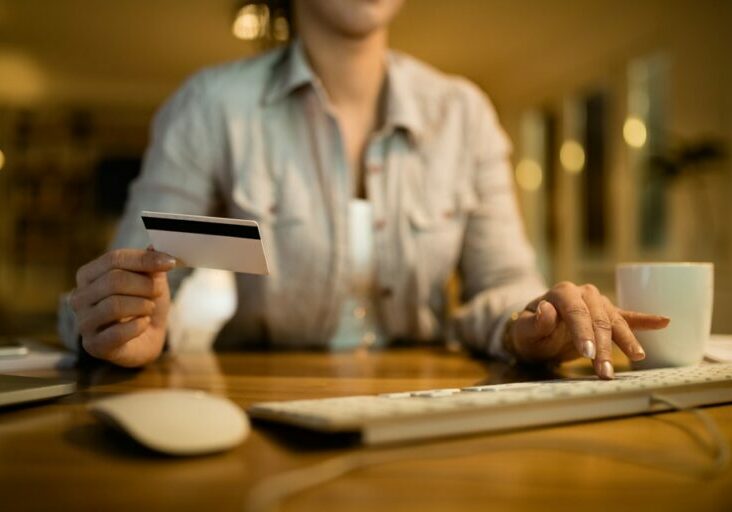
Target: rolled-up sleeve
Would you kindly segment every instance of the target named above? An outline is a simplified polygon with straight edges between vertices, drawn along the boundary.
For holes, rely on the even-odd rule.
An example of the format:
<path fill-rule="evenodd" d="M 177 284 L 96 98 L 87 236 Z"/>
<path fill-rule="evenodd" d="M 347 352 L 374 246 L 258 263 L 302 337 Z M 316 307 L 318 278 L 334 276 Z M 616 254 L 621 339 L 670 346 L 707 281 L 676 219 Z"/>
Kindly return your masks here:
<path fill-rule="evenodd" d="M 474 159 L 473 187 L 477 198 L 477 206 L 471 212 L 467 221 L 459 267 L 462 283 L 462 304 L 453 318 L 454 332 L 463 343 L 472 349 L 498 357 L 505 356 L 500 344 L 503 326 L 513 311 L 520 310 L 529 302 L 546 291 L 546 285 L 535 264 L 535 254 L 526 237 L 514 191 L 510 161 L 510 143 L 498 123 L 494 110 L 486 98 L 476 92 L 473 111 L 478 113 L 471 128 Z"/>
<path fill-rule="evenodd" d="M 129 200 L 111 247 L 145 247 L 149 242 L 140 217 L 141 210 L 153 210 L 176 213 L 206 214 L 211 212 L 216 198 L 216 174 L 220 171 L 223 151 L 220 124 L 216 107 L 206 94 L 204 77 L 193 77 L 158 111 L 152 124 L 151 141 L 144 158 L 140 176 L 131 186 Z"/>
<path fill-rule="evenodd" d="M 110 248 L 145 248 L 150 242 L 140 217 L 140 211 L 147 210 L 193 214 L 207 214 L 212 211 L 216 198 L 216 175 L 220 170 L 223 140 L 220 127 L 221 120 L 215 106 L 206 93 L 205 76 L 199 75 L 188 80 L 164 105 L 157 113 L 152 124 L 150 144 L 145 154 L 140 175 L 130 187 L 130 195 Z M 58 323 L 58 332 L 65 345 L 74 350 L 78 349 L 78 328 L 68 300 L 70 294 L 64 294 L 59 302 Z M 179 269 L 170 274 L 171 289 L 175 290 L 189 270 Z"/>

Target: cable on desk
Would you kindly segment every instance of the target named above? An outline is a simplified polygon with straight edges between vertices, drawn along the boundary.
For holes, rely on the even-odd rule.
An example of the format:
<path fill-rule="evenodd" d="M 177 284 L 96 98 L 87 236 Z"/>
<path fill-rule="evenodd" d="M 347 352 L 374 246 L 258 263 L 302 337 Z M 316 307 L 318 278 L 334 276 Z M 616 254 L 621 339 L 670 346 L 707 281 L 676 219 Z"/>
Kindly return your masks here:
<path fill-rule="evenodd" d="M 500 440 L 501 444 L 495 445 L 500 438 L 492 437 L 485 439 L 462 441 L 458 440 L 428 445 L 421 444 L 402 448 L 383 449 L 378 451 L 353 453 L 332 458 L 316 464 L 282 473 L 263 480 L 254 486 L 246 500 L 244 507 L 245 512 L 267 512 L 276 510 L 284 500 L 309 488 L 326 483 L 354 471 L 393 462 L 467 456 L 494 451 L 498 452 L 512 450 L 545 450 L 603 456 L 618 461 L 680 474 L 699 479 L 711 479 L 725 471 L 730 463 L 730 449 L 729 444 L 714 420 L 707 412 L 695 407 L 686 407 L 667 397 L 653 393 L 651 402 L 665 405 L 678 412 L 688 412 L 695 415 L 708 434 L 713 444 L 711 448 L 714 458 L 711 463 L 696 467 L 675 457 L 655 452 L 643 452 L 632 449 L 592 442 L 568 442 L 561 440 L 552 440 L 548 443 L 529 440 L 508 441 Z"/>
<path fill-rule="evenodd" d="M 696 416 L 709 435 L 713 444 L 711 447 L 714 455 L 714 460 L 711 465 L 697 475 L 703 478 L 713 478 L 722 473 L 730 465 L 730 448 L 729 443 L 720 430 L 712 417 L 705 411 L 699 408 L 693 407 L 685 407 L 672 399 L 658 394 L 651 394 L 651 401 L 666 405 L 679 412 L 688 412 Z"/>

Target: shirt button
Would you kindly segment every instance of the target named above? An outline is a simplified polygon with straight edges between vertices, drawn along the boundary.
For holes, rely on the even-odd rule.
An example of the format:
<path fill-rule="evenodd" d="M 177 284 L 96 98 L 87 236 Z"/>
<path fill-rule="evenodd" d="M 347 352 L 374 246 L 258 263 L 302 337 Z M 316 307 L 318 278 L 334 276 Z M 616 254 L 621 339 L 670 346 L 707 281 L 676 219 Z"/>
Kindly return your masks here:
<path fill-rule="evenodd" d="M 269 210 L 270 214 L 276 214 L 278 210 L 278 208 L 276 204 L 274 204 L 270 206 Z"/>
<path fill-rule="evenodd" d="M 393 296 L 393 292 L 392 288 L 388 287 L 384 287 L 380 289 L 380 294 L 382 298 L 390 298 Z"/>
<path fill-rule="evenodd" d="M 449 210 L 445 210 L 443 213 L 444 218 L 449 220 L 454 218 L 456 214 L 455 210 L 451 210 L 453 209 Z"/>
<path fill-rule="evenodd" d="M 384 229 L 386 225 L 386 221 L 382 219 L 380 219 L 374 222 L 374 229 L 378 231 L 382 230 Z"/>
<path fill-rule="evenodd" d="M 368 165 L 368 169 L 370 173 L 375 174 L 380 173 L 383 169 L 383 165 L 379 162 L 370 162 Z"/>

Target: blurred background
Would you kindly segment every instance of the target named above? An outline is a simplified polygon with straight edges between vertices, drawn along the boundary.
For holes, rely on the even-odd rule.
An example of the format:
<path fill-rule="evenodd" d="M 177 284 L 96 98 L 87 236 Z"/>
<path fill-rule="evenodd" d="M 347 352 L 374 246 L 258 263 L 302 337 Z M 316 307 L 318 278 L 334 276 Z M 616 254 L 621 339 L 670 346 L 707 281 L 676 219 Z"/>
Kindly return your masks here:
<path fill-rule="evenodd" d="M 391 45 L 450 73 L 464 75 L 482 87 L 492 99 L 514 144 L 515 182 L 528 233 L 537 250 L 542 270 L 550 282 L 564 279 L 595 283 L 613 296 L 615 263 L 623 261 L 712 260 L 716 266 L 714 331 L 732 332 L 732 102 L 732 0 L 409 0 L 392 28 Z M 277 8 L 268 9 L 262 3 L 231 0 L 0 0 L 0 331 L 14 334 L 54 332 L 58 294 L 73 287 L 75 268 L 103 252 L 123 206 L 128 185 L 139 170 L 152 113 L 186 76 L 207 65 L 253 55 L 287 39 L 288 27 Z"/>

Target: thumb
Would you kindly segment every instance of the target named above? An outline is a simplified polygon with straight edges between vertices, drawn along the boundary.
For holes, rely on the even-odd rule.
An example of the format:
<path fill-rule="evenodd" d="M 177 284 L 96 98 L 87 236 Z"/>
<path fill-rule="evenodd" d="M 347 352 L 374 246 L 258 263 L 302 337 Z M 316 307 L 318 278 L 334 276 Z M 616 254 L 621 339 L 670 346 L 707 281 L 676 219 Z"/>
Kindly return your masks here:
<path fill-rule="evenodd" d="M 536 342 L 550 335 L 556 329 L 558 322 L 558 313 L 554 306 L 546 300 L 542 300 L 537 306 L 536 312 L 524 311 L 515 322 L 514 327 L 514 341 L 521 343 L 531 343 Z"/>
<path fill-rule="evenodd" d="M 151 317 L 151 323 L 152 327 L 166 327 L 170 308 L 170 295 L 168 281 L 166 273 L 162 272 L 157 272 L 152 274 L 154 289 L 156 291 L 155 304 L 155 309 Z"/>

